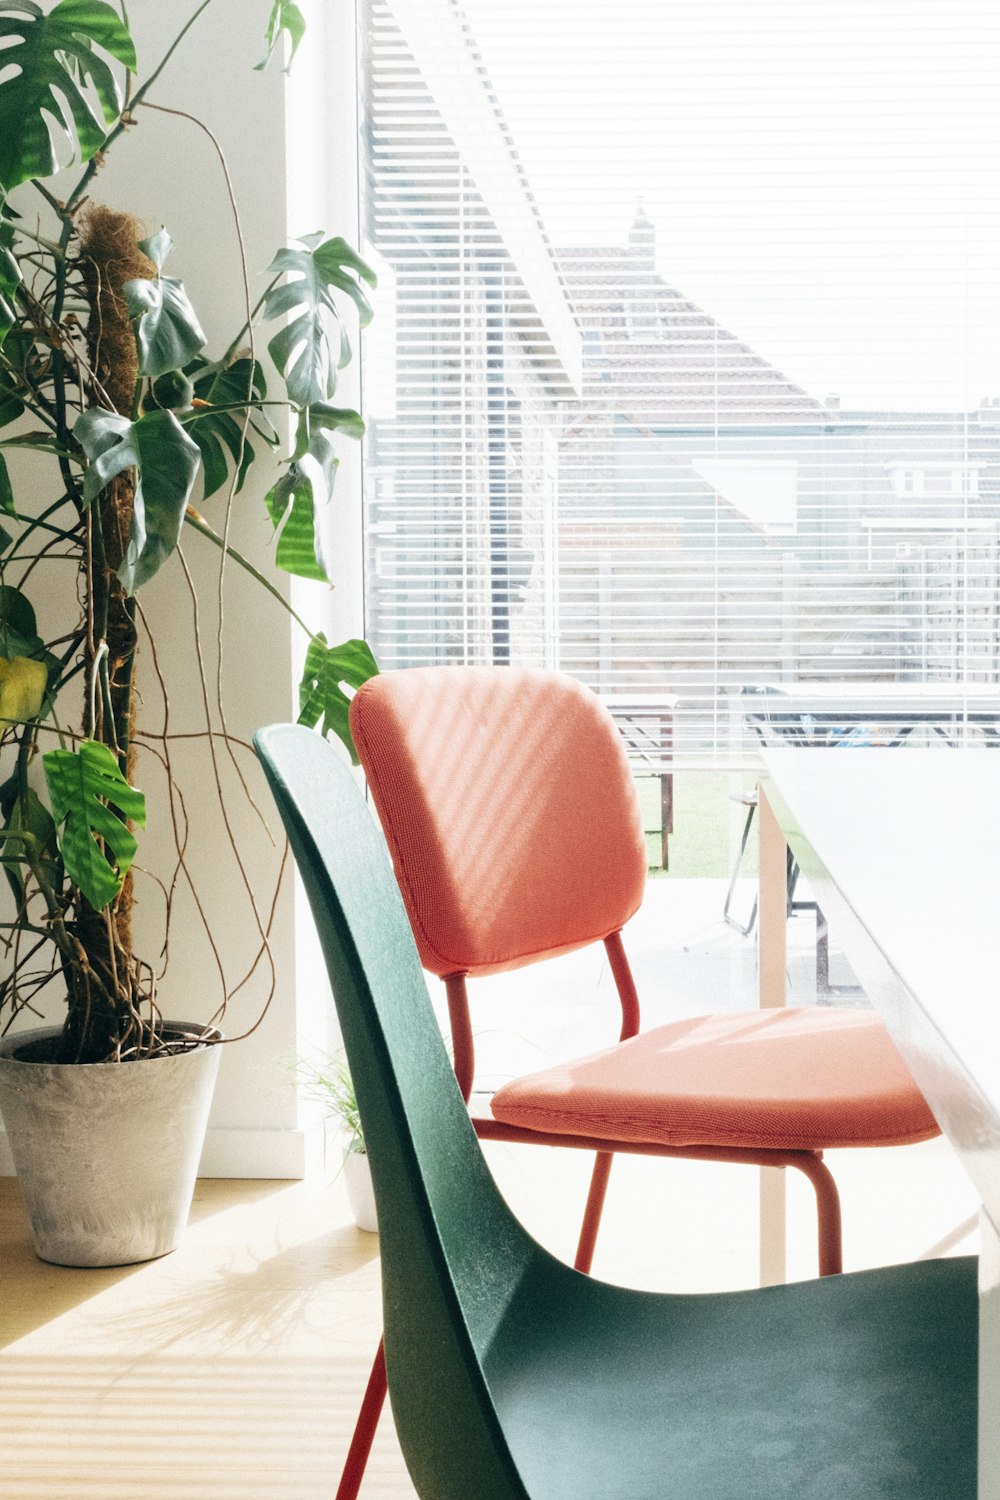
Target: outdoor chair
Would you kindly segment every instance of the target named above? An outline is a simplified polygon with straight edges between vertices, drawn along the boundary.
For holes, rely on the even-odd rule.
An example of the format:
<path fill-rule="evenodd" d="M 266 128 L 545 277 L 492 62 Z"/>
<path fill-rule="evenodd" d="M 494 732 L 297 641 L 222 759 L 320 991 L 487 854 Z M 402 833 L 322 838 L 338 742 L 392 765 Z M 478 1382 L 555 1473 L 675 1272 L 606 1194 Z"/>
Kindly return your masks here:
<path fill-rule="evenodd" d="M 597 1152 L 574 1265 L 590 1270 L 614 1152 L 798 1168 L 816 1192 L 820 1274 L 842 1270 L 840 1210 L 836 1184 L 821 1156 L 825 1148 L 911 1143 L 939 1134 L 938 1126 L 882 1024 L 869 1011 L 803 1009 L 699 1016 L 641 1033 L 639 1001 L 620 932 L 643 900 L 647 855 L 640 811 L 624 744 L 611 715 L 594 694 L 568 675 L 529 669 L 432 666 L 369 678 L 351 701 L 351 730 L 384 833 L 424 968 L 444 979 L 457 1079 L 467 1103 L 474 1085 L 475 1055 L 466 981 L 602 942 L 621 1004 L 620 1043 L 599 1053 L 509 1082 L 492 1097 L 490 1114 L 474 1117 L 481 1138 L 586 1149 Z M 336 1500 L 355 1500 L 384 1398 L 386 1372 L 378 1351 Z"/>
<path fill-rule="evenodd" d="M 491 1179 L 431 1009 L 417 951 L 381 840 L 350 772 L 333 746 L 300 726 L 273 726 L 255 740 L 310 898 L 325 953 L 372 1167 L 380 1227 L 386 1362 L 396 1431 L 413 1483 L 422 1500 L 694 1500 L 886 1500 L 974 1500 L 976 1484 L 977 1285 L 972 1259 L 930 1261 L 756 1291 L 687 1296 L 633 1292 L 581 1275 L 545 1252 L 516 1221 Z"/>
<path fill-rule="evenodd" d="M 790 850 L 786 849 L 786 916 L 790 919 L 803 913 L 811 914 L 815 920 L 816 994 L 819 1003 L 828 1003 L 831 997 L 862 993 L 860 986 L 831 986 L 829 978 L 829 934 L 825 917 L 816 900 L 796 899 L 796 892 L 801 871 Z M 749 937 L 757 923 L 758 895 L 755 887 L 749 916 L 744 924 L 732 912 L 733 899 L 741 876 L 752 824 L 758 808 L 758 793 L 756 789 L 732 794 L 729 799 L 748 809 L 722 910 L 723 920 L 741 936 Z"/>

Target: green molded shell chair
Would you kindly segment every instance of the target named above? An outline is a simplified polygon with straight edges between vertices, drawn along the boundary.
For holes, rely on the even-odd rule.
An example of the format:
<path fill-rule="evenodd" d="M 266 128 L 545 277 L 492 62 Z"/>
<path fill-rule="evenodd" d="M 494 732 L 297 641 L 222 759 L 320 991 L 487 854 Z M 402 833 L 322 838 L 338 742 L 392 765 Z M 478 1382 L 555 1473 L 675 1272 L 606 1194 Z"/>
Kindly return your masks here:
<path fill-rule="evenodd" d="M 358 787 L 337 751 L 304 727 L 281 725 L 260 732 L 256 742 L 314 911 L 329 970 L 371 1160 L 381 1233 L 386 1362 L 396 1430 L 417 1494 L 428 1500 L 969 1500 L 976 1494 L 977 1289 L 974 1259 L 930 1261 L 751 1292 L 660 1296 L 613 1287 L 572 1270 L 542 1249 L 511 1214 L 490 1176 L 434 1019 L 411 930 L 381 839 Z"/>

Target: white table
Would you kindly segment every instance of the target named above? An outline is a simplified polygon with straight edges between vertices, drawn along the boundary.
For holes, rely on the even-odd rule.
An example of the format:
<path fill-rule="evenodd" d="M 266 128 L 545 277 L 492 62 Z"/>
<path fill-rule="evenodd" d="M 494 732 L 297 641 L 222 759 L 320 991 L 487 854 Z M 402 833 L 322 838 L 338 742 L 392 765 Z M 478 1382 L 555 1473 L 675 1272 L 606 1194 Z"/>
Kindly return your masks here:
<path fill-rule="evenodd" d="M 760 1004 L 785 1004 L 785 842 L 786 838 L 868 996 L 884 1020 L 977 1189 L 983 1205 L 980 1286 L 980 1500 L 1000 1500 L 1000 759 L 987 751 L 778 749 L 765 752 L 761 791 Z M 783 1188 L 780 1172 L 762 1173 L 762 1279 L 773 1282 L 783 1277 Z"/>

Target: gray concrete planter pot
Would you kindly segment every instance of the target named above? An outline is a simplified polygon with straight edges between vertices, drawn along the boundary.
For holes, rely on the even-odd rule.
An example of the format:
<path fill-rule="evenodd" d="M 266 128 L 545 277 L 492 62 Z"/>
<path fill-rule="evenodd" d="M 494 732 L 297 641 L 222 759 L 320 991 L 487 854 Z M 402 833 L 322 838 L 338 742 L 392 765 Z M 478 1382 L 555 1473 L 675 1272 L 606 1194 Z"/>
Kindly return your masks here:
<path fill-rule="evenodd" d="M 170 1056 L 125 1063 L 72 1065 L 20 1060 L 17 1054 L 58 1032 L 56 1027 L 18 1033 L 0 1042 L 0 1106 L 39 1258 L 58 1264 L 85 1267 L 123 1265 L 159 1257 L 175 1248 L 186 1226 L 222 1048 L 211 1044 Z M 168 1028 L 218 1038 L 219 1034 L 193 1024 L 167 1023 Z"/>

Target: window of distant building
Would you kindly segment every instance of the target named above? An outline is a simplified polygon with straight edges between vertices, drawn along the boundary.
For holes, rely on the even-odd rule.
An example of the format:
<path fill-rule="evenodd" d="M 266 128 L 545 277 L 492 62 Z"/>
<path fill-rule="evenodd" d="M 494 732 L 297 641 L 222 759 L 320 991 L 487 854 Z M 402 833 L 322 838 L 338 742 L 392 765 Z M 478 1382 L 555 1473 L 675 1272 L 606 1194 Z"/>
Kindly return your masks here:
<path fill-rule="evenodd" d="M 979 470 L 977 466 L 965 464 L 934 464 L 917 467 L 896 464 L 888 466 L 895 493 L 902 496 L 973 497 L 979 494 Z"/>

